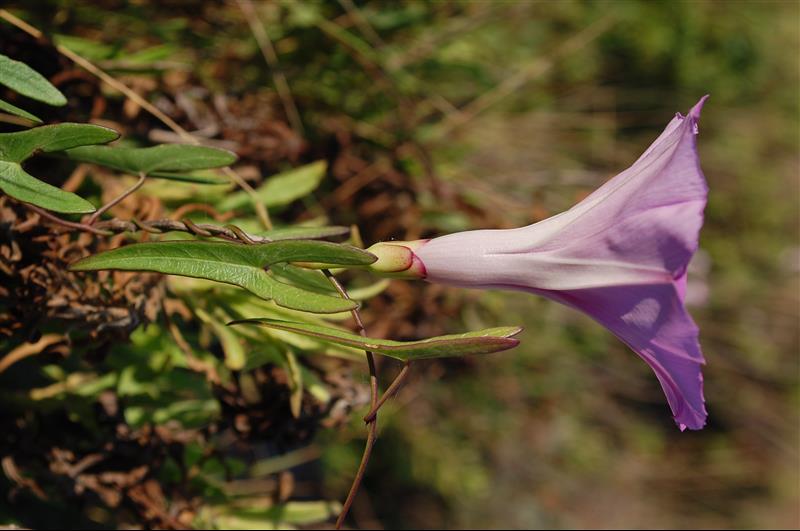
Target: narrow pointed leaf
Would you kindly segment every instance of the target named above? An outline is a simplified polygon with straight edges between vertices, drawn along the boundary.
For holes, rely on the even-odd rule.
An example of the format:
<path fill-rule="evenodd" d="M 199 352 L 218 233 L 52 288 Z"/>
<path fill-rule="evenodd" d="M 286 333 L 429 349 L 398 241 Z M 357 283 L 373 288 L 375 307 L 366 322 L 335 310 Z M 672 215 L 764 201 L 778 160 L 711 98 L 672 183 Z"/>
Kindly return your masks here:
<path fill-rule="evenodd" d="M 256 195 L 259 201 L 267 207 L 272 207 L 286 205 L 309 194 L 318 187 L 325 175 L 327 166 L 325 161 L 318 161 L 313 163 L 297 168 L 269 178 L 265 183 L 256 190 Z M 252 198 L 247 192 L 241 191 L 229 195 L 218 204 L 218 208 L 223 211 L 252 207 Z"/>
<path fill-rule="evenodd" d="M 280 278 L 288 281 L 305 289 L 322 293 L 335 293 L 336 289 L 320 270 L 304 268 L 285 263 L 275 264 L 272 268 L 273 273 Z"/>
<path fill-rule="evenodd" d="M 94 212 L 95 208 L 92 204 L 73 193 L 65 191 L 39 180 L 25 172 L 18 163 L 0 161 L 0 190 L 17 199 L 56 212 L 77 214 Z"/>
<path fill-rule="evenodd" d="M 21 162 L 38 152 L 49 152 L 63 150 L 85 145 L 106 143 L 117 139 L 119 135 L 115 130 L 90 124 L 68 123 L 42 126 L 11 133 L 0 133 L 0 160 L 12 162 Z"/>
<path fill-rule="evenodd" d="M 254 245 L 245 245 L 223 242 L 193 241 L 175 241 L 135 244 L 105 252 L 82 260 L 72 265 L 70 269 L 78 271 L 110 269 L 157 272 L 212 280 L 239 286 L 266 300 L 274 300 L 277 304 L 288 308 L 317 313 L 334 313 L 355 309 L 356 303 L 345 299 L 307 291 L 281 282 L 273 278 L 264 268 L 276 263 L 299 260 L 319 260 L 339 265 L 358 266 L 373 263 L 375 256 L 354 247 L 327 242 L 305 241 L 285 241 Z"/>
<path fill-rule="evenodd" d="M 226 150 L 202 146 L 179 144 L 164 144 L 156 146 L 141 148 L 94 146 L 80 147 L 67 151 L 66 155 L 75 160 L 103 165 L 121 171 L 136 174 L 142 173 L 157 177 L 170 178 L 181 177 L 185 180 L 189 180 L 186 175 L 170 175 L 171 171 L 175 173 L 227 166 L 236 161 L 236 155 Z M 193 182 L 205 182 L 200 179 Z"/>
<path fill-rule="evenodd" d="M 0 55 L 0 83 L 26 97 L 55 106 L 64 106 L 67 101 L 63 94 L 44 77 L 24 63 L 12 59 L 4 55 Z"/>
<path fill-rule="evenodd" d="M 348 236 L 351 228 L 343 226 L 330 226 L 326 227 L 293 227 L 277 228 L 270 230 L 256 233 L 262 237 L 267 237 L 273 240 L 316 239 L 323 239 L 338 236 Z"/>
<path fill-rule="evenodd" d="M 461 334 L 440 336 L 417 341 L 396 341 L 383 339 L 367 338 L 348 332 L 325 326 L 261 318 L 232 321 L 229 325 L 253 324 L 296 333 L 343 345 L 367 350 L 404 361 L 411 360 L 493 353 L 513 348 L 519 344 L 519 340 L 512 337 L 521 331 L 521 327 L 502 327 Z"/>
<path fill-rule="evenodd" d="M 27 119 L 33 122 L 38 124 L 42 123 L 42 120 L 30 113 L 5 101 L 0 98 L 0 110 L 13 115 Z"/>
<path fill-rule="evenodd" d="M 261 296 L 266 299 L 271 298 L 278 305 L 286 308 L 313 313 L 336 313 L 349 311 L 359 307 L 357 302 L 334 296 L 330 296 L 309 291 L 275 280 L 272 276 L 266 275 L 269 282 L 269 297 Z"/>

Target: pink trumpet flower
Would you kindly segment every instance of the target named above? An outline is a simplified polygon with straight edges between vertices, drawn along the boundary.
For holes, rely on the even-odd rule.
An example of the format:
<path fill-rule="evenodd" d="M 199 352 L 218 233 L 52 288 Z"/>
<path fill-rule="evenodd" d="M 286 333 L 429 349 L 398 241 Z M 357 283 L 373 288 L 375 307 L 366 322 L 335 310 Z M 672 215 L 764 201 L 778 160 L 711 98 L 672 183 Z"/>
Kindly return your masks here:
<path fill-rule="evenodd" d="M 481 230 L 462 232 L 428 240 L 378 243 L 370 249 L 380 257 L 373 268 L 399 276 L 423 278 L 431 282 L 471 288 L 519 290 L 539 294 L 586 313 L 607 328 L 636 352 L 654 370 L 680 429 L 701 429 L 706 422 L 701 365 L 705 363 L 698 340 L 698 329 L 684 306 L 688 262 L 696 251 L 708 189 L 700 167 L 696 144 L 699 117 L 706 95 L 684 116 L 678 113 L 663 132 L 631 167 L 614 177 L 582 201 L 565 212 L 529 226 L 510 230 Z"/>

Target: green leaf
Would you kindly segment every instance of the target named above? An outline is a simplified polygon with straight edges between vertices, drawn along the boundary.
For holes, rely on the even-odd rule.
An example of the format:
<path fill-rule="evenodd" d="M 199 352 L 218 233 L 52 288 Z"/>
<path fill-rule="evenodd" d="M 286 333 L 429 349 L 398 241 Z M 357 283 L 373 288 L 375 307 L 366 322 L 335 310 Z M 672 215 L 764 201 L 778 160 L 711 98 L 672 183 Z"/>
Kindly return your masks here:
<path fill-rule="evenodd" d="M 134 52 L 129 52 L 121 56 L 125 64 L 141 64 L 149 66 L 154 63 L 167 59 L 178 51 L 178 46 L 171 44 L 159 44 Z"/>
<path fill-rule="evenodd" d="M 196 522 L 200 528 L 239 530 L 251 530 L 255 529 L 266 530 L 293 529 L 297 526 L 309 526 L 331 519 L 337 515 L 341 507 L 337 502 L 319 501 L 292 501 L 266 507 L 239 507 L 230 504 L 223 506 L 219 505 L 203 507 L 198 514 Z"/>
<path fill-rule="evenodd" d="M 106 166 L 117 170 L 134 174 L 143 173 L 155 177 L 168 178 L 198 182 L 208 182 L 208 180 L 195 178 L 191 176 L 173 173 L 228 166 L 236 161 L 236 155 L 229 151 L 211 147 L 181 144 L 164 144 L 156 146 L 143 148 L 112 147 L 102 146 L 86 146 L 68 150 L 66 153 L 71 159 Z"/>
<path fill-rule="evenodd" d="M 348 236 L 351 230 L 347 227 L 341 226 L 330 226 L 328 227 L 294 227 L 276 228 L 271 230 L 258 232 L 256 234 L 276 241 L 281 240 L 322 239 L 339 236 Z"/>
<path fill-rule="evenodd" d="M 15 198 L 55 212 L 68 213 L 87 213 L 96 210 L 93 205 L 75 194 L 65 191 L 39 180 L 23 170 L 21 163 L 37 152 L 51 152 L 88 144 L 108 142 L 117 138 L 118 134 L 113 130 L 88 124 L 63 123 L 55 125 L 42 126 L 18 132 L 0 134 L 0 190 Z"/>
<path fill-rule="evenodd" d="M 132 405 L 125 408 L 124 413 L 126 421 L 132 426 L 138 428 L 147 423 L 152 423 L 162 425 L 175 420 L 184 428 L 200 428 L 206 426 L 220 415 L 220 404 L 215 398 L 199 399 L 176 400 L 161 406 L 157 406 L 151 403 L 140 406 Z"/>
<path fill-rule="evenodd" d="M 314 291 L 329 294 L 337 291 L 336 289 L 320 270 L 304 268 L 285 263 L 275 264 L 272 268 L 273 273 L 280 278 L 288 281 L 295 285 Z"/>
<path fill-rule="evenodd" d="M 245 245 L 223 242 L 195 241 L 180 241 L 134 244 L 89 257 L 72 265 L 71 269 L 77 271 L 108 269 L 157 272 L 212 280 L 239 286 L 266 300 L 273 299 L 279 306 L 316 313 L 334 313 L 350 310 L 358 306 L 353 301 L 311 292 L 281 282 L 272 277 L 264 268 L 280 262 L 311 260 L 346 266 L 362 266 L 373 262 L 376 257 L 365 251 L 350 246 L 318 241 L 303 240 L 274 242 L 254 245 Z"/>
<path fill-rule="evenodd" d="M 318 161 L 313 163 L 288 171 L 270 178 L 262 185 L 255 192 L 259 201 L 269 208 L 288 204 L 307 195 L 317 188 L 326 173 L 327 165 L 325 161 Z M 252 198 L 247 192 L 241 191 L 229 195 L 217 204 L 218 208 L 223 211 L 238 209 L 252 208 Z"/>
<path fill-rule="evenodd" d="M 89 124 L 67 123 L 42 126 L 18 132 L 0 134 L 0 160 L 11 162 L 21 162 L 38 152 L 50 152 L 64 150 L 85 145 L 106 143 L 117 139 L 119 135 L 116 131 L 107 128 Z"/>
<path fill-rule="evenodd" d="M 232 331 L 201 308 L 196 308 L 195 313 L 200 319 L 211 327 L 214 334 L 219 340 L 224 353 L 226 367 L 231 370 L 243 370 L 247 360 L 247 355 L 242 344 L 237 336 Z"/>
<path fill-rule="evenodd" d="M 217 176 L 208 172 L 195 173 L 191 174 L 167 172 L 156 171 L 149 174 L 150 177 L 182 182 L 219 185 L 229 183 L 229 179 Z"/>
<path fill-rule="evenodd" d="M 0 98 L 0 110 L 4 111 L 10 114 L 27 119 L 38 124 L 43 122 L 42 120 L 30 113 L 5 101 Z"/>
<path fill-rule="evenodd" d="M 346 331 L 319 325 L 261 318 L 233 321 L 228 325 L 247 324 L 254 324 L 296 333 L 351 347 L 360 348 L 404 361 L 411 360 L 493 353 L 513 348 L 519 344 L 519 340 L 512 337 L 521 332 L 522 327 L 500 327 L 461 334 L 440 336 L 417 341 L 396 341 L 363 337 Z"/>
<path fill-rule="evenodd" d="M 55 106 L 63 106 L 68 102 L 63 94 L 44 77 L 24 63 L 12 59 L 4 55 L 0 55 L 0 83 L 24 96 Z"/>
<path fill-rule="evenodd" d="M 304 391 L 303 375 L 301 370 L 301 366 L 295 354 L 291 350 L 287 349 L 284 354 L 286 359 L 283 367 L 289 377 L 290 401 L 290 411 L 294 418 L 299 418 L 301 414 L 302 403 Z"/>
<path fill-rule="evenodd" d="M 272 268 L 273 273 L 280 279 L 284 279 L 296 285 L 315 292 L 331 294 L 336 292 L 336 290 L 322 272 L 318 270 L 307 269 L 289 264 L 275 264 Z M 377 295 L 387 288 L 391 279 L 380 279 L 379 281 L 369 285 L 357 288 L 348 288 L 348 294 L 351 299 L 358 300 L 365 300 Z"/>
<path fill-rule="evenodd" d="M 55 212 L 80 214 L 94 212 L 95 208 L 92 204 L 73 193 L 65 191 L 37 179 L 24 171 L 20 164 L 0 161 L 0 190 L 17 199 Z"/>
<path fill-rule="evenodd" d="M 55 34 L 52 37 L 55 44 L 65 47 L 87 59 L 93 61 L 98 61 L 110 58 L 116 53 L 117 47 L 105 44 L 92 40 L 70 35 Z"/>

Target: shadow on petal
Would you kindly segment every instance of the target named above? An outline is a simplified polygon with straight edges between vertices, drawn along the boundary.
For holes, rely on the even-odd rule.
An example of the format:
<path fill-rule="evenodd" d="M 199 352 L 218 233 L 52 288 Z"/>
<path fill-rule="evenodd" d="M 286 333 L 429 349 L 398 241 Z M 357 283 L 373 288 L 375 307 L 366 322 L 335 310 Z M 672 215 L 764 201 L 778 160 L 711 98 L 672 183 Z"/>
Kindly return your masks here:
<path fill-rule="evenodd" d="M 684 307 L 678 290 L 671 284 L 623 286 L 564 291 L 525 290 L 534 292 L 584 312 L 609 329 L 639 355 L 653 369 L 666 395 L 674 417 L 681 428 L 699 429 L 704 426 L 707 415 L 704 404 L 701 366 L 705 363 L 698 342 L 698 328 Z"/>

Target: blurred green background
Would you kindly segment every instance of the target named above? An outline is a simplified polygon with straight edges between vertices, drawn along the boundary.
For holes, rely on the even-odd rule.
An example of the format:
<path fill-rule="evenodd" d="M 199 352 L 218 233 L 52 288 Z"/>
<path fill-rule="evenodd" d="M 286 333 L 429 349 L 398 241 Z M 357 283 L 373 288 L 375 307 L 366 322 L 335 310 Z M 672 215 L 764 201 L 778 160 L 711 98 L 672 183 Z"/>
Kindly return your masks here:
<path fill-rule="evenodd" d="M 467 229 L 522 226 L 562 211 L 634 161 L 676 113 L 687 111 L 703 94 L 711 94 L 702 116 L 698 150 L 711 190 L 699 252 L 690 271 L 691 312 L 700 327 L 709 423 L 703 431 L 681 433 L 675 426 L 657 380 L 644 363 L 599 325 L 571 310 L 530 295 L 473 292 L 425 285 L 404 287 L 400 281 L 365 311 L 372 333 L 402 338 L 518 323 L 526 326 L 519 349 L 476 359 L 418 364 L 409 382 L 380 416 L 380 438 L 351 522 L 362 528 L 447 528 L 797 528 L 800 524 L 800 331 L 799 141 L 800 137 L 800 4 L 793 1 L 592 2 L 576 1 L 486 1 L 396 2 L 341 0 L 337 2 L 254 2 L 301 115 L 309 161 L 334 151 L 357 153 L 379 170 L 351 195 L 332 179 L 302 206 L 309 212 L 360 226 L 366 241 L 390 238 L 411 239 Z M 131 53 L 157 44 L 184 67 L 155 74 L 169 87 L 190 79 L 214 93 L 274 95 L 273 80 L 236 2 L 60 2 L 16 6 L 40 28 Z M 365 430 L 356 413 L 348 426 L 318 433 L 325 499 L 344 499 L 360 456 Z M 394 173 L 405 175 L 402 188 L 394 192 Z M 294 210 L 282 213 L 287 220 L 305 215 Z M 380 369 L 389 376 L 395 365 L 385 362 Z"/>
<path fill-rule="evenodd" d="M 425 12 L 395 44 L 401 57 L 432 43 L 406 67 L 429 101 L 441 97 L 458 104 L 466 116 L 454 110 L 418 131 L 430 144 L 436 175 L 459 192 L 467 206 L 458 212 L 420 197 L 435 234 L 470 228 L 521 226 L 561 211 L 636 159 L 678 110 L 685 113 L 702 94 L 712 94 L 700 123 L 699 150 L 711 191 L 701 243 L 689 280 L 707 364 L 704 374 L 710 422 L 703 432 L 678 432 L 652 372 L 605 330 L 577 312 L 531 296 L 442 290 L 459 302 L 458 316 L 449 330 L 524 323 L 523 344 L 516 350 L 477 360 L 466 370 L 455 367 L 417 369 L 415 385 L 389 406 L 361 503 L 354 509 L 363 526 L 473 528 L 790 527 L 800 526 L 798 376 L 799 264 L 798 231 L 800 13 L 796 2 L 695 2 L 476 2 L 460 4 L 455 16 L 443 4 L 409 4 L 405 10 Z M 338 448 L 326 449 L 332 484 L 343 493 L 356 456 L 344 461 Z M 465 213 L 472 206 L 488 211 L 485 219 L 472 219 Z M 377 19 L 389 16 L 370 3 L 364 8 Z"/>

